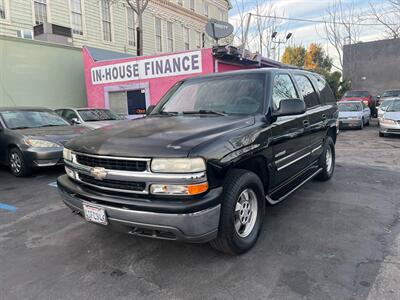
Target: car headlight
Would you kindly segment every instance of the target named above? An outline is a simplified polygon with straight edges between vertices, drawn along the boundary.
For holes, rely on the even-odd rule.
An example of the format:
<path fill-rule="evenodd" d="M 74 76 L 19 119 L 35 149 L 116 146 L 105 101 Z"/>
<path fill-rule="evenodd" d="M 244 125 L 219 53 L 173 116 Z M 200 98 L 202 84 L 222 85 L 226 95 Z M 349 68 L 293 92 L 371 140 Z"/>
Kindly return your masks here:
<path fill-rule="evenodd" d="M 393 124 L 393 125 L 397 123 L 393 120 L 389 119 L 382 119 L 380 122 L 383 124 L 389 124 L 387 125 L 392 124 Z"/>
<path fill-rule="evenodd" d="M 206 169 L 206 165 L 204 159 L 200 158 L 182 158 L 172 159 L 166 158 L 160 159 L 156 158 L 151 161 L 151 170 L 156 173 L 191 173 L 205 171 Z"/>
<path fill-rule="evenodd" d="M 72 161 L 72 151 L 70 149 L 64 148 L 63 151 L 63 156 L 64 160 L 68 161 Z"/>
<path fill-rule="evenodd" d="M 208 182 L 203 182 L 205 183 L 197 184 L 182 185 L 160 184 L 152 184 L 150 187 L 150 192 L 151 194 L 160 195 L 181 195 L 192 196 L 197 195 L 203 193 L 207 191 L 209 187 Z"/>
<path fill-rule="evenodd" d="M 43 148 L 53 148 L 62 147 L 62 146 L 56 143 L 49 141 L 37 139 L 26 139 L 25 142 L 28 145 L 32 147 Z"/>

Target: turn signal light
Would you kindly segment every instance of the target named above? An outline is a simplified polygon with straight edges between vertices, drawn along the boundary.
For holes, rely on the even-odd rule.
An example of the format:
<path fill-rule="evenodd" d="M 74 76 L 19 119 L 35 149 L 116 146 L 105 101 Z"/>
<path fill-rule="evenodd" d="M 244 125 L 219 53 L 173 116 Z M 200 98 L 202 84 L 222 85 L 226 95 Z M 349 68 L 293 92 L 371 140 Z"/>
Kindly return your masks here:
<path fill-rule="evenodd" d="M 191 185 L 170 185 L 158 184 L 154 184 L 150 186 L 150 190 L 151 194 L 166 195 L 184 195 L 191 196 L 200 194 L 205 192 L 208 190 L 209 186 L 207 182 L 204 183 Z"/>
<path fill-rule="evenodd" d="M 196 185 L 189 185 L 188 188 L 188 194 L 191 195 L 195 195 L 200 194 L 207 191 L 209 187 L 208 182 Z"/>

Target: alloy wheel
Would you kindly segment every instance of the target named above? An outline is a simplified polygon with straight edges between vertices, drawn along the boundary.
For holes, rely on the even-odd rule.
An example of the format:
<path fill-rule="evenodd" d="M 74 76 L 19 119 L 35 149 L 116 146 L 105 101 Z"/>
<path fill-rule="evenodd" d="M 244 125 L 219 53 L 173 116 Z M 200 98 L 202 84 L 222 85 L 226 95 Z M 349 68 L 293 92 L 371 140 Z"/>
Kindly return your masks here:
<path fill-rule="evenodd" d="M 258 203 L 256 193 L 250 188 L 246 188 L 248 189 L 243 190 L 239 196 L 236 203 L 234 218 L 234 225 L 236 232 L 240 237 L 244 238 L 250 235 L 254 227 L 257 220 L 258 208 Z"/>
<path fill-rule="evenodd" d="M 19 173 L 21 170 L 22 164 L 21 159 L 17 153 L 13 152 L 10 156 L 10 166 L 13 172 L 15 173 Z"/>

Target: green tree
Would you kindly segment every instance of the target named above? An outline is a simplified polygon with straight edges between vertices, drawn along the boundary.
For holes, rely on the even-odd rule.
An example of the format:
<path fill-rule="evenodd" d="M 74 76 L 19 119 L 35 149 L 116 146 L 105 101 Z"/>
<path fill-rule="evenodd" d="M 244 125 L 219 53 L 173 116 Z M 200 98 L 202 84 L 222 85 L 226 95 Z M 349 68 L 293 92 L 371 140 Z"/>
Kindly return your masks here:
<path fill-rule="evenodd" d="M 286 64 L 288 64 L 299 67 L 304 67 L 307 50 L 303 46 L 299 45 L 300 46 L 292 46 L 286 47 L 282 58 L 282 62 Z"/>

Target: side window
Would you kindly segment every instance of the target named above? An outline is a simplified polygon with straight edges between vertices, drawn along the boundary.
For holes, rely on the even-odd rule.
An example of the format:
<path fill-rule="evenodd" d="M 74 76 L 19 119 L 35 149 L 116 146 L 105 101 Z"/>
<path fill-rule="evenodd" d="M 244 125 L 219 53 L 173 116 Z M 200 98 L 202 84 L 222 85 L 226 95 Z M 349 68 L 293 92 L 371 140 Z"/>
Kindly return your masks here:
<path fill-rule="evenodd" d="M 309 108 L 314 107 L 320 104 L 318 96 L 312 85 L 311 81 L 305 76 L 303 75 L 295 75 L 295 78 L 297 82 L 298 86 L 306 104 L 306 107 Z"/>
<path fill-rule="evenodd" d="M 278 109 L 281 101 L 285 99 L 294 99 L 299 98 L 299 97 L 296 90 L 294 85 L 289 75 L 287 74 L 279 74 L 275 76 L 273 84 L 272 97 L 272 105 L 274 110 Z"/>
<path fill-rule="evenodd" d="M 317 87 L 320 93 L 321 101 L 321 102 L 325 103 L 329 103 L 336 102 L 336 99 L 331 89 L 325 79 L 321 76 L 317 74 L 312 74 L 313 77 Z"/>
<path fill-rule="evenodd" d="M 70 121 L 74 118 L 78 118 L 77 117 L 76 113 L 72 110 L 64 110 L 63 114 L 62 115 L 64 118 L 65 119 L 69 122 L 72 122 Z"/>

